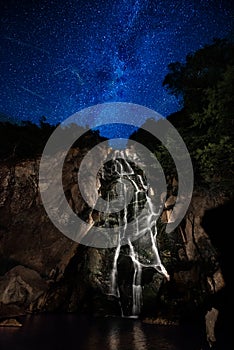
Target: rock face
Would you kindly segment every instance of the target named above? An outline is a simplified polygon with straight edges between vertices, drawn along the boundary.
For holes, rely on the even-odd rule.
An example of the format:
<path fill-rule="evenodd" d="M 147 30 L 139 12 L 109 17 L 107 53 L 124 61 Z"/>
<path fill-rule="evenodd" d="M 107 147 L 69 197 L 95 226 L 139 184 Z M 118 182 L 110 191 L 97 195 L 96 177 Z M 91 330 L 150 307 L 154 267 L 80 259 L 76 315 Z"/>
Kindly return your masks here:
<path fill-rule="evenodd" d="M 100 249 L 85 247 L 67 238 L 55 228 L 48 218 L 41 201 L 38 186 L 39 159 L 31 159 L 12 163 L 0 163 L 0 307 L 0 311 L 5 318 L 8 309 L 10 315 L 30 311 L 52 311 L 89 312 L 93 314 L 120 314 L 119 300 L 109 295 L 109 283 L 114 253 L 114 249 Z M 174 194 L 177 184 L 174 178 L 169 185 L 171 189 L 168 193 L 163 213 L 159 222 L 158 244 L 161 258 L 171 277 L 170 282 L 166 282 L 164 278 L 154 271 L 145 269 L 142 276 L 143 294 L 143 302 L 142 315 L 169 319 L 173 322 L 203 318 L 205 323 L 205 315 L 215 302 L 215 296 L 224 290 L 226 281 L 219 262 L 219 251 L 211 243 L 212 232 L 207 233 L 203 220 L 208 210 L 220 207 L 225 203 L 226 198 L 218 196 L 212 198 L 204 193 L 194 193 L 191 204 L 186 216 L 179 227 L 170 234 L 165 234 L 165 226 L 170 218 L 170 211 L 173 207 L 175 200 Z M 97 218 L 83 200 L 76 182 L 76 174 L 83 156 L 87 150 L 74 149 L 69 153 L 64 169 L 64 189 L 67 199 L 74 211 L 83 217 L 94 222 Z M 131 263 L 124 264 L 119 260 L 119 276 L 122 287 L 131 301 Z M 99 194 L 100 181 L 93 178 L 93 173 L 87 173 L 87 190 L 95 202 Z M 50 164 L 51 169 L 56 164 Z"/>
<path fill-rule="evenodd" d="M 75 250 L 77 245 L 67 239 L 56 229 L 47 217 L 46 213 L 42 205 L 38 189 L 38 181 L 39 159 L 33 160 L 23 161 L 16 164 L 1 164 L 0 169 L 1 207 L 0 205 L 1 225 L 0 237 L 1 241 L 0 250 L 2 274 L 14 266 L 19 265 L 27 266 L 47 278 L 53 275 L 55 266 L 62 272 L 70 257 L 71 251 Z"/>
<path fill-rule="evenodd" d="M 190 206 L 184 219 L 176 231 L 172 233 L 174 237 L 166 237 L 172 241 L 172 246 L 168 253 L 169 258 L 175 260 L 172 264 L 168 261 L 171 272 L 171 281 L 169 284 L 169 289 L 172 288 L 171 293 L 169 290 L 170 299 L 175 301 L 175 304 L 179 303 L 185 312 L 191 313 L 191 318 L 196 315 L 196 310 L 201 307 L 208 297 L 218 292 L 226 285 L 220 267 L 218 260 L 218 253 L 212 244 L 208 235 L 202 226 L 202 219 L 209 208 L 218 205 L 217 200 L 204 196 L 200 193 L 194 192 Z M 219 198 L 220 203 L 222 203 L 223 198 Z M 168 245 L 165 241 L 164 246 Z M 164 241 L 163 236 L 161 241 Z M 178 246 L 173 248 L 173 245 Z"/>
<path fill-rule="evenodd" d="M 47 287 L 47 283 L 43 279 L 37 272 L 33 270 L 19 265 L 13 268 L 4 275 L 4 277 L 0 277 L 0 303 L 7 304 L 25 305 L 27 307 L 37 299 L 42 293 L 46 291 Z"/>

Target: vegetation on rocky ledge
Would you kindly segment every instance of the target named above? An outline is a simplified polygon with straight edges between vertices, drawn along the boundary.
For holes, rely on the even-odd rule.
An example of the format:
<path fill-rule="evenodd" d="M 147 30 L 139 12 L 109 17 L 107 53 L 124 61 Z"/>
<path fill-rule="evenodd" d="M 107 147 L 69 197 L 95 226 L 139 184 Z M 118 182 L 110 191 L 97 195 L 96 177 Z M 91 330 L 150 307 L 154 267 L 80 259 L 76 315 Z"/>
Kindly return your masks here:
<path fill-rule="evenodd" d="M 234 105 L 233 101 L 234 79 L 234 44 L 223 40 L 215 40 L 212 44 L 208 45 L 194 53 L 187 56 L 185 63 L 175 62 L 169 65 L 169 72 L 166 76 L 163 83 L 169 92 L 177 97 L 181 103 L 181 110 L 167 117 L 178 131 L 184 140 L 192 159 L 195 175 L 195 185 L 228 192 L 233 192 L 233 187 L 232 182 L 234 171 L 234 163 L 233 159 L 234 147 Z M 157 158 L 161 163 L 166 174 L 171 174 L 176 173 L 173 162 L 168 152 L 162 144 L 151 135 L 141 129 L 130 137 L 143 143 L 156 154 Z M 155 128 L 155 120 L 147 120 L 145 125 L 149 128 Z"/>

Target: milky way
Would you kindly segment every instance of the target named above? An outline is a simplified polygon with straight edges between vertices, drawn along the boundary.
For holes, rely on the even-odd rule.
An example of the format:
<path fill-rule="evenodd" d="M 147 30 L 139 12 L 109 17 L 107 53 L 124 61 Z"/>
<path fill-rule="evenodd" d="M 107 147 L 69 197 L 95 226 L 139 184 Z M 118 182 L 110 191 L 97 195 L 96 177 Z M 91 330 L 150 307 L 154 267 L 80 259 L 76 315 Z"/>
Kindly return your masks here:
<path fill-rule="evenodd" d="M 153 109 L 165 116 L 179 109 L 178 100 L 168 94 L 162 86 L 163 79 L 167 73 L 168 64 L 175 61 L 184 61 L 187 54 L 212 42 L 213 37 L 230 37 L 233 32 L 231 1 L 194 1 L 162 1 L 146 0 L 68 1 L 26 1 L 6 0 L 1 2 L 1 37 L 0 46 L 1 81 L 0 112 L 18 120 L 27 119 L 37 122 L 41 116 L 45 115 L 50 123 L 57 123 L 83 108 L 99 103 L 116 101 L 137 103 Z"/>

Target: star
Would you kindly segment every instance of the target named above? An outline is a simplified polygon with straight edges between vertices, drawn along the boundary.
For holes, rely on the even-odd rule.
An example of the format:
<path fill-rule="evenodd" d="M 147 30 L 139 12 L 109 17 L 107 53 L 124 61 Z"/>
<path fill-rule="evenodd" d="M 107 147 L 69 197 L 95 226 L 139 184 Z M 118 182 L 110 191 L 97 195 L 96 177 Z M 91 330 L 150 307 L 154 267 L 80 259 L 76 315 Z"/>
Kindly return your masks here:
<path fill-rule="evenodd" d="M 181 107 L 175 97 L 168 94 L 162 86 L 163 79 L 167 73 L 168 64 L 175 61 L 184 61 L 187 54 L 193 52 L 212 41 L 214 37 L 224 38 L 230 36 L 233 30 L 231 2 L 225 1 L 196 1 L 126 0 L 80 1 L 70 0 L 63 2 L 55 0 L 35 2 L 27 1 L 21 2 L 14 0 L 10 1 L 4 0 L 1 16 L 1 33 L 0 50 L 1 54 L 0 83 L 1 88 L 0 101 L 0 112 L 18 120 L 30 120 L 36 123 L 45 115 L 49 123 L 57 124 L 79 110 L 99 103 L 110 102 L 132 102 L 151 108 L 164 116 L 176 111 Z M 89 121 L 82 119 L 79 123 L 87 125 Z M 112 136 L 114 131 L 107 131 Z"/>

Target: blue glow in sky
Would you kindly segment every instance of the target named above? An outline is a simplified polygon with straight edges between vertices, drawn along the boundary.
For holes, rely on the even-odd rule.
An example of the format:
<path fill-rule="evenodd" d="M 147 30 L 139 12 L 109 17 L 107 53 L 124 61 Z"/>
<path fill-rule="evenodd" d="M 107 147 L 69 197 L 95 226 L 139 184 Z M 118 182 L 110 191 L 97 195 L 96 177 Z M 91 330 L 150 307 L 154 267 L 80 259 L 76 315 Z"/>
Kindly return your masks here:
<path fill-rule="evenodd" d="M 233 32 L 232 1 L 222 0 L 185 0 L 181 1 L 155 0 L 87 0 L 70 0 L 66 1 L 48 0 L 1 0 L 0 63 L 0 112 L 19 120 L 25 119 L 37 122 L 43 114 L 52 123 L 58 123 L 83 108 L 105 102 L 132 102 L 151 108 L 165 116 L 181 108 L 175 97 L 169 95 L 161 85 L 167 72 L 168 64 L 175 61 L 183 61 L 186 55 L 211 42 L 214 37 L 219 38 L 230 37 Z M 81 121 L 81 124 L 88 124 L 88 121 Z"/>

